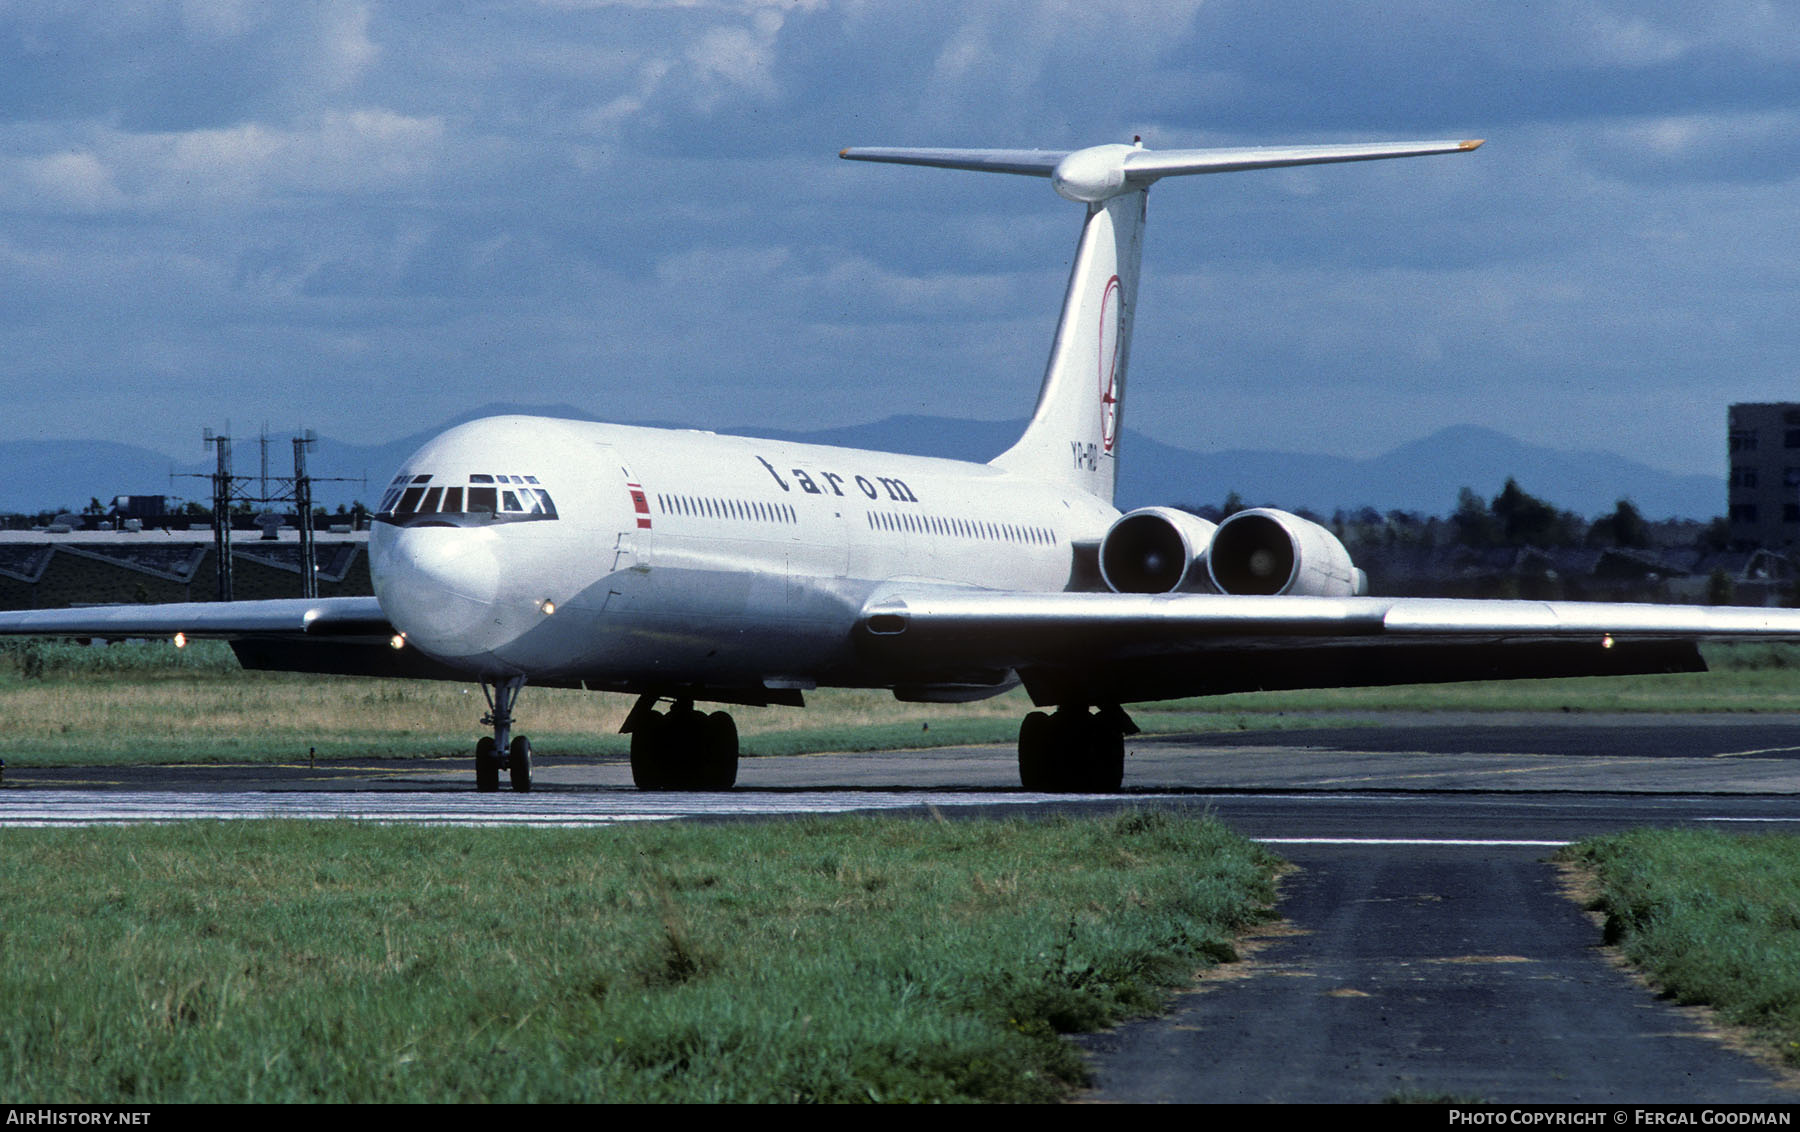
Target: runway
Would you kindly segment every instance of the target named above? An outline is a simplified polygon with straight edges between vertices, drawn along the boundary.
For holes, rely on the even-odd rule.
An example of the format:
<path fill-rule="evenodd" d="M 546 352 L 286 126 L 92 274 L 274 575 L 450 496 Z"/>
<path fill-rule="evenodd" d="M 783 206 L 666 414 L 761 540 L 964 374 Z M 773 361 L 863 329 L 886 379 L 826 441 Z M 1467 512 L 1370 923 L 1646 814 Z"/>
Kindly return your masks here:
<path fill-rule="evenodd" d="M 1560 879 L 1546 858 L 1557 846 L 1594 834 L 1647 825 L 1800 833 L 1800 716 L 1407 716 L 1324 721 L 1285 730 L 1131 739 L 1123 796 L 1044 796 L 1019 791 L 1012 751 L 1000 747 L 744 759 L 738 791 L 716 794 L 648 794 L 632 789 L 624 760 L 540 760 L 533 794 L 475 795 L 466 760 L 59 770 L 8 768 L 0 785 L 0 824 L 33 826 L 276 817 L 483 825 L 564 826 L 664 820 L 722 820 L 849 812 L 1023 815 L 1151 806 L 1213 813 L 1243 834 L 1263 840 L 1301 868 L 1284 882 L 1283 925 L 1244 963 L 1180 1001 L 1174 1015 L 1085 1040 L 1097 1082 L 1090 1100 L 1355 1100 L 1450 1096 L 1505 1102 L 1635 1101 L 1793 1103 L 1800 1094 L 1781 1073 L 1716 1041 L 1701 1018 L 1658 999 L 1605 960 L 1597 928 L 1559 891 Z"/>
<path fill-rule="evenodd" d="M 191 793 L 171 791 L 68 789 L 32 791 L 26 798 L 6 797 L 0 808 L 0 828 L 140 824 L 190 820 L 339 819 L 392 823 L 486 827 L 590 827 L 632 822 L 930 809 L 994 805 L 994 800 L 976 795 L 923 792 L 858 792 L 651 794 L 635 792 L 498 794 L 444 793 L 268 791 Z M 1020 793 L 999 803 L 1019 807 L 1062 801 L 1055 796 Z"/>
<path fill-rule="evenodd" d="M 532 794 L 474 794 L 468 759 L 348 760 L 311 763 L 7 769 L 0 779 L 0 825 L 291 817 L 481 824 L 574 824 L 910 809 L 1025 812 L 1153 805 L 1210 809 L 1250 836 L 1271 839 L 1478 840 L 1553 845 L 1633 825 L 1702 823 L 1781 828 L 1800 820 L 1800 716 L 1698 716 L 1442 715 L 1422 713 L 1321 721 L 1288 718 L 1288 729 L 1132 738 L 1122 796 L 1033 795 L 1019 790 L 1013 751 L 997 746 L 743 759 L 737 790 L 721 793 L 647 793 L 633 789 L 626 759 L 537 759 Z"/>

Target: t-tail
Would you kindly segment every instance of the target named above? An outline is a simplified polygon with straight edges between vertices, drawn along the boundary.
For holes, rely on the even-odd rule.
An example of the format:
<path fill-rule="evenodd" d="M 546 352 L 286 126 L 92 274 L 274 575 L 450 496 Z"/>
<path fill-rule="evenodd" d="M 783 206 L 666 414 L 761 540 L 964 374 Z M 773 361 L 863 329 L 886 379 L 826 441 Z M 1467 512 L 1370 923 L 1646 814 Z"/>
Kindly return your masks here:
<path fill-rule="evenodd" d="M 1428 155 L 1468 151 L 1483 144 L 1477 140 L 1151 151 L 1139 145 L 1107 144 L 1074 151 L 857 147 L 841 151 L 842 158 L 1049 177 L 1057 194 L 1086 206 L 1087 213 L 1035 411 L 1021 439 L 991 462 L 1004 470 L 1094 495 L 1110 503 L 1113 499 L 1132 324 L 1136 303 L 1147 189 L 1162 177 Z"/>

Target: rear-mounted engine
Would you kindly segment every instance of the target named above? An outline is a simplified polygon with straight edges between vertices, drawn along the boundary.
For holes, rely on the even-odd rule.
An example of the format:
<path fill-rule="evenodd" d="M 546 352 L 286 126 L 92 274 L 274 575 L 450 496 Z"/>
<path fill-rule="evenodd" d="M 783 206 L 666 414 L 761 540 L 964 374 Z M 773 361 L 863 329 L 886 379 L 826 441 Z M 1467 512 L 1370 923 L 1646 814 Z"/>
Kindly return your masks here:
<path fill-rule="evenodd" d="M 1133 510 L 1114 521 L 1101 542 L 1099 556 L 1101 576 L 1113 592 L 1144 594 L 1207 590 L 1211 588 L 1203 559 L 1218 527 L 1209 521 L 1180 510 L 1161 506 Z"/>
<path fill-rule="evenodd" d="M 1221 593 L 1248 595 L 1358 596 L 1367 592 L 1366 575 L 1354 565 L 1348 552 L 1332 533 L 1317 524 L 1277 509 L 1261 508 L 1235 513 L 1217 528 L 1206 556 L 1209 577 Z"/>

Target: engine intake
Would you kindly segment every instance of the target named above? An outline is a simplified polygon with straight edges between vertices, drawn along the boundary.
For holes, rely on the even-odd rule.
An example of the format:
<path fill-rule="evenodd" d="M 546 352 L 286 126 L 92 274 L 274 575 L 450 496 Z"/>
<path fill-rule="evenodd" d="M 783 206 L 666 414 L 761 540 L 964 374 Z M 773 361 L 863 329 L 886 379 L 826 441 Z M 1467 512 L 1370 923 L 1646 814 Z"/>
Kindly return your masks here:
<path fill-rule="evenodd" d="M 1207 557 L 1207 568 L 1212 582 L 1222 593 L 1246 595 L 1357 596 L 1367 592 L 1367 576 L 1355 566 L 1341 542 L 1327 529 L 1287 512 L 1269 508 L 1259 508 L 1235 513 L 1216 529 Z"/>
<path fill-rule="evenodd" d="M 1218 526 L 1206 520 L 1174 508 L 1152 507 L 1130 511 L 1114 521 L 1102 540 L 1098 554 L 1102 578 L 1113 592 L 1145 594 L 1203 590 L 1211 588 L 1203 562 Z"/>

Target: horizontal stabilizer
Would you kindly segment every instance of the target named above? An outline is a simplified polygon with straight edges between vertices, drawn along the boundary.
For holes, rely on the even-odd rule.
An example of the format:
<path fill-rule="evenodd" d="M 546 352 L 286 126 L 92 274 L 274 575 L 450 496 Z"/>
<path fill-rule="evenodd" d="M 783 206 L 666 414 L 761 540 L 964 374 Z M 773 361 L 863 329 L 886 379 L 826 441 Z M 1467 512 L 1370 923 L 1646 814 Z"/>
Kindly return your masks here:
<path fill-rule="evenodd" d="M 1125 157 L 1126 178 L 1134 183 L 1147 183 L 1163 176 L 1213 173 L 1442 154 L 1472 151 L 1484 143 L 1480 140 L 1397 143 L 1339 144 L 1152 151 L 1139 148 Z"/>
<path fill-rule="evenodd" d="M 1482 145 L 1481 140 L 1306 145 L 1160 150 L 1117 144 L 1101 145 L 1073 151 L 880 147 L 850 147 L 839 152 L 843 159 L 1051 177 L 1058 193 L 1072 200 L 1094 202 L 1143 188 L 1164 177 L 1468 152 Z"/>
<path fill-rule="evenodd" d="M 849 160 L 906 164 L 1049 177 L 1060 162 L 1074 151 L 1064 150 L 915 148 L 894 147 L 852 147 L 840 151 L 840 157 Z"/>

